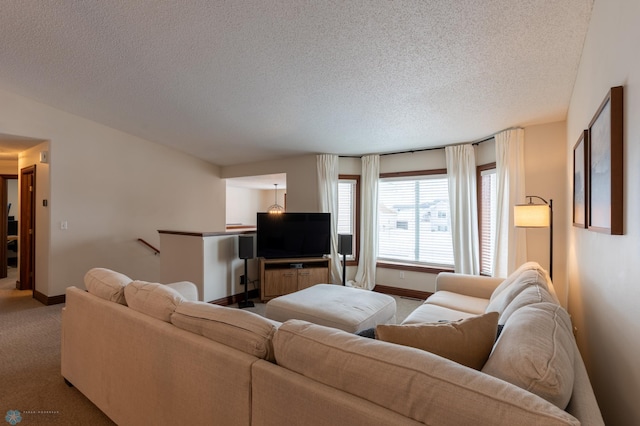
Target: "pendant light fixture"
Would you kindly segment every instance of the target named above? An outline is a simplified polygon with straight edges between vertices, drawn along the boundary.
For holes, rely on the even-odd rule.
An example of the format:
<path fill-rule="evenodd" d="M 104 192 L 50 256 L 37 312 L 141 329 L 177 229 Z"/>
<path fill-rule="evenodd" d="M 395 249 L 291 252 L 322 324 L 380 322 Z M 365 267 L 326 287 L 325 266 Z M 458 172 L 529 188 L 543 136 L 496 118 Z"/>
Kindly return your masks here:
<path fill-rule="evenodd" d="M 280 214 L 284 212 L 286 210 L 282 206 L 278 204 L 277 193 L 277 184 L 273 184 L 275 185 L 275 202 L 273 205 L 269 206 L 267 212 L 273 214 Z"/>

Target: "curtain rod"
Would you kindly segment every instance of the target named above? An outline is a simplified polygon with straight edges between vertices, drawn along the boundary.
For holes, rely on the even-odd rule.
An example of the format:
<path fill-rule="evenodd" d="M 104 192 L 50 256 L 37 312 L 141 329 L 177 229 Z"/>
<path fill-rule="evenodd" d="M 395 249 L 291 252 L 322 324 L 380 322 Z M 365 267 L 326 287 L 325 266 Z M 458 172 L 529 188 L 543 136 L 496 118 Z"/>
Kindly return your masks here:
<path fill-rule="evenodd" d="M 449 146 L 463 145 L 469 143 L 475 146 L 488 141 L 492 140 L 498 134 L 505 131 L 511 130 L 524 129 L 521 127 L 511 127 L 506 129 L 496 132 L 490 135 L 476 140 L 471 142 L 446 145 L 435 147 L 425 148 L 410 150 L 394 152 L 381 153 L 380 156 L 393 155 L 410 153 L 423 152 L 443 149 Z M 338 157 L 345 158 L 361 158 L 363 155 L 341 155 Z"/>

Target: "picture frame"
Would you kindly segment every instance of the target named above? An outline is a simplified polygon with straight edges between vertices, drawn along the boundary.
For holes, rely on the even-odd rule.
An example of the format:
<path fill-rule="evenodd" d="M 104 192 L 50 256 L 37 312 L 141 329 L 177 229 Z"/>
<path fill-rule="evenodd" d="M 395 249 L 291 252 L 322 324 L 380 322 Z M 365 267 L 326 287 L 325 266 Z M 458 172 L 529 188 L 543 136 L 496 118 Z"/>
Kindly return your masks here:
<path fill-rule="evenodd" d="M 587 224 L 588 230 L 615 235 L 623 235 L 623 86 L 617 86 L 610 89 L 590 123 L 588 131 L 588 166 Z"/>
<path fill-rule="evenodd" d="M 588 184 L 588 173 L 589 167 L 588 160 L 589 130 L 583 130 L 573 149 L 573 226 L 581 228 L 587 228 Z"/>

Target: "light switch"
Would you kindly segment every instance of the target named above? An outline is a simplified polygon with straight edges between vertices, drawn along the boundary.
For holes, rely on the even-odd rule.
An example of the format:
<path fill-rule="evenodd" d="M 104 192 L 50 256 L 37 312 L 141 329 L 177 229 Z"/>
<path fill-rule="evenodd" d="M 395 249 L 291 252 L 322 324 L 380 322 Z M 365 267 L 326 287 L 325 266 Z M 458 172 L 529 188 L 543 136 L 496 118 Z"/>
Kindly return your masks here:
<path fill-rule="evenodd" d="M 68 228 L 68 222 L 66 221 L 62 221 L 60 225 L 60 229 L 63 230 L 67 230 Z"/>

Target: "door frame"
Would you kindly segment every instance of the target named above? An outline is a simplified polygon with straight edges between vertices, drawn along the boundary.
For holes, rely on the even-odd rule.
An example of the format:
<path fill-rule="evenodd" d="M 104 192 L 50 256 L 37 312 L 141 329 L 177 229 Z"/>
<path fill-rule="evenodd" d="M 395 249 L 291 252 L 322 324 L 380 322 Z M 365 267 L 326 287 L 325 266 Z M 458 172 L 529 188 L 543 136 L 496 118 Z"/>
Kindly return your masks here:
<path fill-rule="evenodd" d="M 36 198 L 36 164 L 20 169 L 19 189 L 20 193 L 19 201 L 20 205 L 19 242 L 19 281 L 16 282 L 16 287 L 21 290 L 33 290 L 34 298 L 36 294 L 35 257 L 35 250 L 36 220 L 35 216 Z M 31 186 L 29 183 L 28 175 L 31 175 Z"/>

